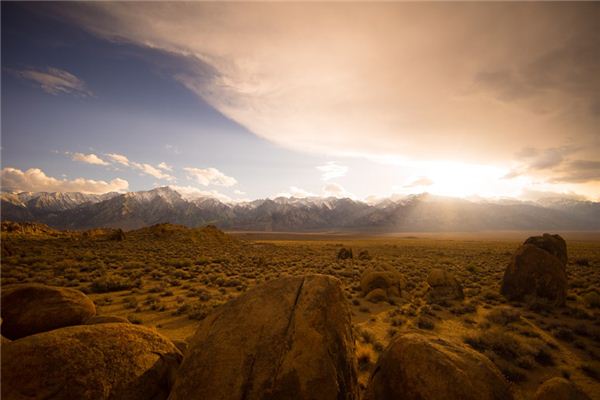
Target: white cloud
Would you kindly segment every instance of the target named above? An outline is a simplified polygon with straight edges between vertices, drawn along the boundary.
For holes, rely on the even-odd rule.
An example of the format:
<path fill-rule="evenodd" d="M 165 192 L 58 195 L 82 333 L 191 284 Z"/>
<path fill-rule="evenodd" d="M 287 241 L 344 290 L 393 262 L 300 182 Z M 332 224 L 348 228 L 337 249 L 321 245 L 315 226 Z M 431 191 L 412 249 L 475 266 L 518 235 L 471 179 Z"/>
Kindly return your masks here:
<path fill-rule="evenodd" d="M 98 194 L 114 191 L 121 192 L 127 190 L 129 185 L 127 181 L 120 178 L 116 178 L 108 182 L 101 180 L 94 180 L 82 178 L 70 179 L 59 179 L 48 176 L 39 168 L 31 168 L 25 171 L 14 168 L 7 167 L 2 169 L 1 174 L 2 189 L 12 191 L 27 191 L 36 192 L 40 191 L 53 192 L 78 192 Z"/>
<path fill-rule="evenodd" d="M 279 193 L 274 196 L 277 197 L 285 197 L 290 198 L 292 197 L 297 198 L 316 197 L 317 195 L 315 194 L 295 186 L 290 186 L 288 190 L 289 191 Z"/>
<path fill-rule="evenodd" d="M 21 70 L 12 70 L 13 73 L 22 78 L 36 83 L 40 85 L 41 89 L 48 93 L 55 95 L 62 93 L 66 93 L 86 97 L 93 95 L 91 91 L 87 88 L 85 83 L 81 79 L 66 71 L 56 68 L 49 67 L 44 70 L 29 69 Z"/>
<path fill-rule="evenodd" d="M 409 183 L 403 186 L 405 188 L 424 187 L 433 185 L 434 181 L 426 177 L 420 177 L 415 179 Z"/>
<path fill-rule="evenodd" d="M 238 181 L 234 178 L 226 175 L 220 171 L 215 168 L 207 168 L 203 169 L 199 168 L 187 167 L 183 168 L 187 173 L 188 179 L 192 179 L 201 184 L 205 186 L 214 185 L 229 187 L 235 185 Z"/>
<path fill-rule="evenodd" d="M 224 194 L 214 190 L 209 191 L 200 189 L 192 186 L 187 186 L 169 185 L 169 187 L 178 192 L 183 198 L 188 199 L 194 199 L 206 197 L 213 198 L 226 203 L 230 202 L 234 202 L 234 200 L 228 196 Z"/>
<path fill-rule="evenodd" d="M 347 166 L 340 165 L 333 161 L 330 161 L 323 165 L 315 167 L 322 172 L 322 179 L 327 181 L 334 178 L 341 177 L 345 176 L 348 170 Z"/>
<path fill-rule="evenodd" d="M 109 163 L 105 161 L 96 155 L 92 153 L 88 154 L 78 153 L 73 153 L 72 152 L 71 157 L 74 161 L 78 161 L 90 164 L 97 165 L 109 165 Z"/>
<path fill-rule="evenodd" d="M 132 162 L 131 165 L 134 168 L 146 174 L 154 177 L 158 179 L 170 180 L 174 180 L 174 177 L 149 164 L 145 163 L 138 163 Z"/>
<path fill-rule="evenodd" d="M 162 162 L 158 164 L 157 167 L 163 170 L 171 172 L 173 169 L 174 168 L 170 165 L 164 162 Z"/>
<path fill-rule="evenodd" d="M 246 192 L 239 190 L 235 189 L 234 192 L 234 194 L 242 196 L 247 194 L 246 193 Z"/>
<path fill-rule="evenodd" d="M 326 197 L 332 197 L 343 198 L 348 197 L 350 198 L 355 197 L 345 189 L 345 188 L 340 185 L 336 183 L 329 183 L 323 187 L 323 195 Z"/>
<path fill-rule="evenodd" d="M 129 166 L 130 164 L 129 159 L 125 156 L 120 154 L 110 153 L 105 155 L 113 161 L 123 165 L 125 166 Z"/>
<path fill-rule="evenodd" d="M 158 179 L 161 179 L 169 181 L 174 181 L 175 177 L 160 170 L 162 164 L 163 166 L 167 165 L 164 163 L 158 164 L 158 168 L 151 165 L 147 163 L 140 163 L 129 160 L 126 156 L 119 154 L 113 153 L 105 154 L 110 160 L 114 162 L 134 169 Z"/>

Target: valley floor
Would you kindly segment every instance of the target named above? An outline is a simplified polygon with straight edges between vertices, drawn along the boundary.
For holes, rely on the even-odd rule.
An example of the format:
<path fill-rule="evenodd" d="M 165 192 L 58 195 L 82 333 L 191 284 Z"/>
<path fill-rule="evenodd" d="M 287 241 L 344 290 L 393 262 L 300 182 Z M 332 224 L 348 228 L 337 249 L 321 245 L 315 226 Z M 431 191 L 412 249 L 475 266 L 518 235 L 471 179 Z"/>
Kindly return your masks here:
<path fill-rule="evenodd" d="M 116 240 L 112 232 L 97 230 L 85 234 L 52 231 L 2 232 L 2 285 L 30 282 L 77 288 L 89 294 L 97 306 L 98 314 L 124 316 L 134 323 L 151 326 L 172 339 L 184 339 L 193 334 L 200 321 L 214 308 L 261 282 L 281 276 L 314 273 L 333 275 L 342 281 L 352 311 L 361 383 L 365 383 L 378 355 L 394 336 L 409 330 L 420 329 L 465 343 L 488 356 L 514 385 L 518 398 L 529 399 L 542 381 L 554 376 L 564 376 L 575 382 L 594 399 L 600 399 L 600 242 L 597 235 L 564 234 L 569 249 L 569 296 L 565 307 L 553 309 L 542 303 L 530 304 L 508 302 L 498 294 L 503 272 L 514 251 L 528 235 L 490 235 L 410 234 L 379 236 L 336 234 L 304 234 L 223 233 L 213 228 L 191 229 L 170 225 L 160 225 L 125 233 L 124 240 Z M 402 273 L 407 281 L 402 296 L 388 302 L 372 303 L 362 298 L 359 282 L 363 272 L 370 269 L 393 270 Z M 427 275 L 432 268 L 451 270 L 462 283 L 465 293 L 465 301 L 428 304 L 425 298 Z M 338 260 L 337 254 L 342 247 L 353 249 L 354 259 Z M 359 260 L 357 254 L 366 250 L 370 256 Z"/>

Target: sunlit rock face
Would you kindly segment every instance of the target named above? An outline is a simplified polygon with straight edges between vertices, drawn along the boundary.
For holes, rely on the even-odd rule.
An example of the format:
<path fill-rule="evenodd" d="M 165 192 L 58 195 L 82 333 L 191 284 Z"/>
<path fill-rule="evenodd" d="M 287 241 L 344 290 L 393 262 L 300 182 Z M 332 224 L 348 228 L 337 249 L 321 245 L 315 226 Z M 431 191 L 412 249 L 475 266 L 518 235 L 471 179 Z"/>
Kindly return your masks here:
<path fill-rule="evenodd" d="M 184 361 L 178 373 L 170 399 L 358 399 L 354 343 L 350 321 L 350 312 L 338 279 L 322 275 L 309 275 L 304 277 L 290 277 L 274 280 L 249 291 L 219 308 L 205 319 L 190 342 Z"/>
<path fill-rule="evenodd" d="M 71 399 L 94 400 L 110 399 L 121 400 L 163 400 L 167 398 L 174 371 L 181 361 L 182 355 L 172 342 L 152 329 L 131 324 L 117 323 L 73 326 L 33 335 L 2 345 L 2 399 L 11 400 L 30 398 L 63 400 Z"/>

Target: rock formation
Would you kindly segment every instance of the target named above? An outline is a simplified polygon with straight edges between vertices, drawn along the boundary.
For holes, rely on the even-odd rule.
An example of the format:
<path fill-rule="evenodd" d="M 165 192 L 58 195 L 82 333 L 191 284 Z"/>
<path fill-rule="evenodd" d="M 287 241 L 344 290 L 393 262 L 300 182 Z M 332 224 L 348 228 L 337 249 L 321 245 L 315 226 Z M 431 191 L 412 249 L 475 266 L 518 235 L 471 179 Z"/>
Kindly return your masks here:
<path fill-rule="evenodd" d="M 1 301 L 2 307 L 1 312 L 3 320 L 2 329 L 2 334 L 10 339 L 14 339 L 67 326 L 82 324 L 87 319 L 93 316 L 96 312 L 94 303 L 82 292 L 68 288 L 47 286 L 39 284 L 20 284 L 2 287 Z"/>
<path fill-rule="evenodd" d="M 253 289 L 217 309 L 204 320 L 193 337 L 189 341 L 189 347 L 170 396 L 171 400 L 222 399 L 357 399 L 357 389 L 356 366 L 349 308 L 338 280 L 332 277 L 321 275 L 310 275 L 303 277 L 288 277 L 275 280 Z"/>

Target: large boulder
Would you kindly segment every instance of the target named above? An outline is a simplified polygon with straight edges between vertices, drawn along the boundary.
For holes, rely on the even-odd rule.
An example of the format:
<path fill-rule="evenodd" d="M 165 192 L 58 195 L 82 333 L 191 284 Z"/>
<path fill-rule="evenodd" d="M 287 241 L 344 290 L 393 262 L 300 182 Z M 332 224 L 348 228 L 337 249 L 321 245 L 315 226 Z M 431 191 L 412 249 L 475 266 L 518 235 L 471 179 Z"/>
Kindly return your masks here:
<path fill-rule="evenodd" d="M 556 257 L 536 246 L 531 244 L 525 244 L 518 249 L 505 271 L 501 288 L 501 294 L 511 300 L 522 300 L 527 297 L 541 298 L 545 299 L 555 305 L 562 305 L 565 303 L 567 291 L 567 277 L 565 269 L 561 261 Z"/>
<path fill-rule="evenodd" d="M 352 333 L 349 307 L 346 302 L 339 280 L 329 276 L 319 275 L 309 275 L 304 277 L 287 277 L 278 279 L 252 289 L 235 299 L 218 308 L 205 319 L 189 342 L 189 347 L 170 396 L 170 400 L 221 399 L 358 399 L 358 393 L 354 341 Z"/>
<path fill-rule="evenodd" d="M 110 315 L 95 315 L 88 319 L 83 323 L 86 325 L 91 325 L 107 323 L 130 323 L 130 321 L 126 318 L 118 316 Z"/>
<path fill-rule="evenodd" d="M 64 399 L 99 400 L 103 399 L 144 400 L 158 400 L 167 398 L 175 370 L 181 361 L 182 355 L 172 342 L 151 329 L 130 324 L 114 323 L 108 324 L 73 326 L 25 337 L 2 346 L 1 371 L 1 396 L 3 400 L 40 399 Z"/>
<path fill-rule="evenodd" d="M 46 286 L 39 284 L 19 284 L 2 288 L 1 301 L 1 315 L 3 319 L 2 334 L 12 340 L 26 336 L 63 327 L 82 324 L 87 319 L 96 314 L 95 304 L 84 294 L 80 291 L 68 288 Z"/>
<path fill-rule="evenodd" d="M 366 297 L 371 292 L 376 289 L 381 289 L 385 291 L 388 297 L 396 296 L 400 296 L 405 284 L 404 277 L 399 272 L 393 271 L 382 271 L 366 270 L 361 277 L 360 283 L 362 295 Z"/>
<path fill-rule="evenodd" d="M 577 386 L 573 383 L 561 377 L 556 377 L 548 380 L 539 386 L 534 396 L 534 400 L 590 400 L 590 397 Z"/>
<path fill-rule="evenodd" d="M 365 399 L 370 400 L 402 399 L 409 400 L 509 400 L 513 398 L 509 385 L 500 372 L 490 360 L 481 354 L 464 346 L 433 336 L 416 333 L 408 333 L 395 339 L 381 355 L 368 382 Z"/>
<path fill-rule="evenodd" d="M 451 272 L 441 269 L 435 269 L 430 270 L 427 280 L 429 287 L 427 294 L 428 301 L 433 302 L 452 300 L 462 300 L 464 297 L 462 286 L 460 283 Z"/>
<path fill-rule="evenodd" d="M 564 266 L 566 266 L 568 259 L 567 250 L 567 246 L 565 241 L 559 234 L 553 235 L 545 233 L 541 236 L 533 236 L 528 238 L 523 244 L 531 244 L 544 250 L 548 252 L 556 257 L 561 261 Z"/>

